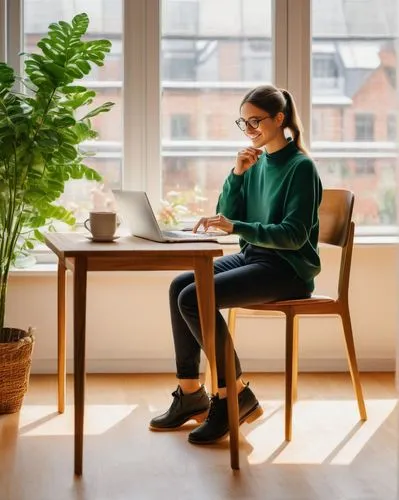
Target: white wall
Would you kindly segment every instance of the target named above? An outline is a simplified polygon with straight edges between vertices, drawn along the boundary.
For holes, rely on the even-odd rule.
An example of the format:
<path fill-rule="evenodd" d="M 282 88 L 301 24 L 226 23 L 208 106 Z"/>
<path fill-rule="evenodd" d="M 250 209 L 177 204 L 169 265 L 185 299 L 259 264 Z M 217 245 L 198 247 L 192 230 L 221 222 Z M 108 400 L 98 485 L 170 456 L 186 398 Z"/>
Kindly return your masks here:
<path fill-rule="evenodd" d="M 176 273 L 171 272 L 91 273 L 88 280 L 87 347 L 87 370 L 91 372 L 151 372 L 174 371 L 173 350 L 168 309 L 168 284 Z M 395 245 L 355 245 L 351 278 L 350 301 L 353 326 L 360 368 L 364 370 L 395 370 L 395 352 L 398 322 L 397 305 L 398 295 L 397 250 Z M 16 272 L 11 275 L 7 311 L 7 324 L 24 328 L 30 325 L 37 328 L 32 373 L 48 373 L 56 371 L 56 272 Z M 284 349 L 284 321 L 279 318 L 244 317 L 237 320 L 237 347 L 244 369 L 248 371 L 274 371 L 283 369 Z M 346 365 L 342 331 L 339 319 L 333 318 L 304 318 L 300 320 L 300 370 L 346 370 Z M 324 269 L 317 282 L 317 293 L 336 295 L 336 271 L 340 257 L 334 248 L 321 248 Z M 68 368 L 70 372 L 72 352 L 71 280 L 69 275 L 68 306 Z"/>

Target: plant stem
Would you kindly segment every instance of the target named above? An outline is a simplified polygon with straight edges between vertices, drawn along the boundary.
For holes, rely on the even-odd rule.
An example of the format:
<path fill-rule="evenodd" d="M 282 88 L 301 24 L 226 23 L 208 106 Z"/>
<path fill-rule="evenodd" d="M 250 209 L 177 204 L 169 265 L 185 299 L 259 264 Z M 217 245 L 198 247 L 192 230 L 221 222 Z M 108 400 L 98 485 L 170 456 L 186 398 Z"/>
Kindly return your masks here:
<path fill-rule="evenodd" d="M 16 216 L 16 212 L 20 215 L 22 206 L 18 206 L 17 200 L 18 180 L 16 168 L 17 162 L 16 148 L 14 143 L 14 174 L 13 183 L 9 185 L 9 202 L 8 209 L 2 234 L 2 238 L 0 248 L 0 307 L 0 331 L 3 330 L 5 317 L 5 307 L 7 291 L 8 280 L 10 268 L 12 263 L 21 225 L 20 217 Z M 9 164 L 7 169 L 9 170 Z"/>
<path fill-rule="evenodd" d="M 5 305 L 7 290 L 7 275 L 2 273 L 1 277 L 0 278 L 0 336 L 4 326 L 5 312 Z"/>

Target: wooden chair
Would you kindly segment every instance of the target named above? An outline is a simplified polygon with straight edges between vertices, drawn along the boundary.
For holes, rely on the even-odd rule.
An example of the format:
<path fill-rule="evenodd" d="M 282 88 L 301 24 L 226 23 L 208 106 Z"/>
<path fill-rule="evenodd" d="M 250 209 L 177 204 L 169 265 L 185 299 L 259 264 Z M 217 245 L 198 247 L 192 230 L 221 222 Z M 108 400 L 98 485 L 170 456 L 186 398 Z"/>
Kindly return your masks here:
<path fill-rule="evenodd" d="M 322 202 L 319 209 L 320 230 L 318 242 L 341 247 L 341 257 L 338 287 L 338 295 L 336 299 L 330 297 L 314 295 L 307 299 L 280 301 L 248 306 L 241 309 L 249 309 L 261 312 L 280 312 L 286 315 L 286 358 L 285 373 L 286 379 L 285 402 L 285 439 L 290 442 L 292 435 L 292 413 L 293 403 L 296 399 L 297 391 L 298 363 L 298 316 L 311 315 L 331 314 L 340 316 L 342 321 L 350 372 L 359 410 L 361 420 L 367 420 L 366 411 L 359 377 L 348 302 L 348 293 L 355 223 L 351 220 L 355 195 L 350 191 L 339 189 L 325 189 L 323 193 Z M 237 405 L 232 402 L 233 414 L 230 427 L 230 440 L 235 449 L 231 453 L 233 468 L 238 468 L 238 420 Z M 226 365 L 227 385 L 235 382 L 233 342 L 229 338 L 226 347 Z M 228 319 L 229 332 L 234 340 L 237 309 L 230 309 Z"/>

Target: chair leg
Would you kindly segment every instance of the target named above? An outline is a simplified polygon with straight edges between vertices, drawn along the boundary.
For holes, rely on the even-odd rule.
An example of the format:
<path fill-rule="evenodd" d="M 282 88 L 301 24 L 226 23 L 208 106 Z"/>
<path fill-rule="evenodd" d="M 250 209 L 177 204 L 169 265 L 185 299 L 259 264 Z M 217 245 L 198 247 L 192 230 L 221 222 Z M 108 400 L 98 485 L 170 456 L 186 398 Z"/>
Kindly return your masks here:
<path fill-rule="evenodd" d="M 233 308 L 230 308 L 228 314 L 228 329 L 233 340 L 234 340 L 235 336 L 236 319 L 237 309 Z"/>
<path fill-rule="evenodd" d="M 206 360 L 205 375 L 204 380 L 204 384 L 207 388 L 211 388 L 212 383 L 211 378 L 211 374 L 210 365 L 208 360 Z"/>
<path fill-rule="evenodd" d="M 286 383 L 285 396 L 285 441 L 291 441 L 292 435 L 292 419 L 293 397 L 293 384 L 294 362 L 294 317 L 291 312 L 286 312 L 286 356 L 285 379 Z"/>
<path fill-rule="evenodd" d="M 58 264 L 57 283 L 57 305 L 58 309 L 57 318 L 57 332 L 58 330 L 57 339 L 57 354 L 58 364 L 57 368 L 58 376 L 58 413 L 64 413 L 66 400 L 66 268 L 64 263 L 60 260 Z"/>
<path fill-rule="evenodd" d="M 367 415 L 361 387 L 359 371 L 358 370 L 354 341 L 349 310 L 345 307 L 341 313 L 341 317 L 345 338 L 347 355 L 352 382 L 356 396 L 361 420 L 367 420 Z"/>
<path fill-rule="evenodd" d="M 298 335 L 299 319 L 296 314 L 293 318 L 293 359 L 292 363 L 293 367 L 292 379 L 293 391 L 293 402 L 295 403 L 297 401 L 298 369 Z"/>

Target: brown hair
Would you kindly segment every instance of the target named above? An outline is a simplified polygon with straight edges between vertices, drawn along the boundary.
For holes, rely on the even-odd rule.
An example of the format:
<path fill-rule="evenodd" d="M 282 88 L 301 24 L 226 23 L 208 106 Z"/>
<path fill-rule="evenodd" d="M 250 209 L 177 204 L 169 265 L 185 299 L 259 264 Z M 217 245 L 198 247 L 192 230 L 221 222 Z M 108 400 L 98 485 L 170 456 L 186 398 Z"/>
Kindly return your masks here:
<path fill-rule="evenodd" d="M 295 144 L 304 154 L 309 155 L 303 139 L 303 127 L 296 108 L 295 102 L 290 92 L 284 89 L 279 89 L 272 85 L 265 85 L 254 88 L 245 95 L 240 105 L 240 110 L 244 103 L 249 103 L 267 112 L 271 117 L 275 117 L 281 111 L 284 115 L 284 120 L 281 128 L 288 128 L 291 132 Z"/>

